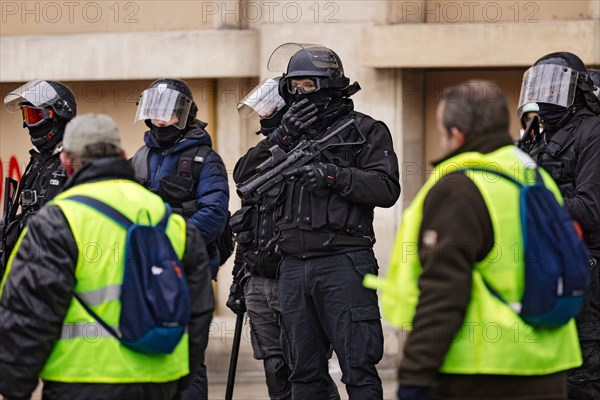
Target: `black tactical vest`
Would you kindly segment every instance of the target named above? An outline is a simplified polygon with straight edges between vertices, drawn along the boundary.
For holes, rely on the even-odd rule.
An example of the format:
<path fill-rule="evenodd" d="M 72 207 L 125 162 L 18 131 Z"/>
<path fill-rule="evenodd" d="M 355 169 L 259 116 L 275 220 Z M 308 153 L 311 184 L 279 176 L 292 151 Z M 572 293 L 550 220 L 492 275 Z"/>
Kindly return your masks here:
<path fill-rule="evenodd" d="M 284 186 L 282 196 L 284 202 L 275 215 L 277 223 L 277 233 L 292 229 L 300 232 L 296 249 L 285 249 L 286 253 L 310 256 L 323 251 L 331 253 L 349 248 L 371 248 L 374 242 L 373 213 L 373 207 L 348 201 L 338 193 L 325 188 L 312 192 L 305 190 L 298 182 L 286 182 Z M 357 127 L 352 125 L 340 134 L 345 138 L 344 142 L 356 142 L 356 145 L 337 146 L 326 150 L 315 160 L 327 163 L 331 163 L 343 168 L 356 167 L 358 158 L 363 147 L 362 142 L 376 121 L 360 113 L 353 111 L 333 125 L 330 130 L 342 125 L 351 118 L 355 119 Z M 311 231 L 309 235 L 302 235 L 302 231 Z"/>

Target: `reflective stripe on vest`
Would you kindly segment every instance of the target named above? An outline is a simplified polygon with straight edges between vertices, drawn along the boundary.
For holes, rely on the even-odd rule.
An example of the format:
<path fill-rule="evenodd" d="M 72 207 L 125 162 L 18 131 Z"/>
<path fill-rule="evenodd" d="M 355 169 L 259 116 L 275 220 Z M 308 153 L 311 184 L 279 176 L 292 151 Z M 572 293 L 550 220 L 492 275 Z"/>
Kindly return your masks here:
<path fill-rule="evenodd" d="M 107 324 L 118 331 L 121 306 L 120 295 L 123 276 L 127 231 L 110 219 L 82 204 L 61 199 L 76 195 L 86 195 L 97 199 L 117 209 L 131 220 L 144 223 L 157 223 L 164 214 L 165 204 L 159 197 L 133 182 L 124 180 L 108 180 L 75 186 L 56 197 L 53 203 L 60 207 L 69 225 L 78 248 L 78 256 L 75 271 L 76 284 L 74 290 Z M 65 316 L 60 338 L 56 343 L 40 375 L 43 380 L 62 382 L 127 383 L 146 382 L 165 382 L 174 381 L 189 373 L 189 339 L 187 332 L 171 354 L 146 354 L 132 350 L 124 346 L 100 325 L 81 305 L 77 299 L 73 298 Z M 182 259 L 185 248 L 186 224 L 182 216 L 172 215 L 166 232 L 178 256 Z"/>
<path fill-rule="evenodd" d="M 474 267 L 471 297 L 462 326 L 457 333 L 439 371 L 446 373 L 461 374 L 541 375 L 564 370 L 581 365 L 581 356 L 574 320 L 557 329 L 535 329 L 523 322 L 513 310 L 490 293 L 483 281 L 482 274 L 494 285 L 507 301 L 518 302 L 523 295 L 524 263 L 520 223 L 509 224 L 505 221 L 519 221 L 518 189 L 512 183 L 495 179 L 483 173 L 466 173 L 479 189 L 489 211 L 494 231 L 494 247 L 486 257 Z M 432 175 L 404 213 L 393 251 L 386 281 L 381 285 L 383 289 L 381 297 L 384 317 L 393 324 L 411 330 L 419 295 L 418 281 L 422 269 L 418 252 L 419 235 L 424 201 L 430 189 L 444 176 L 458 169 L 475 166 L 503 172 L 522 182 L 525 182 L 525 165 L 534 166 L 534 162 L 524 153 L 512 146 L 507 146 L 487 155 L 479 153 L 463 153 L 436 166 Z M 546 185 L 562 203 L 558 189 L 547 173 L 541 171 Z"/>
<path fill-rule="evenodd" d="M 60 339 L 67 340 L 71 340 L 75 338 L 83 338 L 87 340 L 92 340 L 100 338 L 113 338 L 112 334 L 107 330 L 98 322 L 83 322 L 85 323 L 63 324 Z M 119 326 L 111 326 L 118 332 Z"/>
<path fill-rule="evenodd" d="M 98 305 L 104 302 L 114 300 L 118 300 L 120 296 L 121 292 L 121 285 L 111 285 L 95 290 L 87 292 L 83 292 L 77 293 L 89 306 L 93 306 Z"/>

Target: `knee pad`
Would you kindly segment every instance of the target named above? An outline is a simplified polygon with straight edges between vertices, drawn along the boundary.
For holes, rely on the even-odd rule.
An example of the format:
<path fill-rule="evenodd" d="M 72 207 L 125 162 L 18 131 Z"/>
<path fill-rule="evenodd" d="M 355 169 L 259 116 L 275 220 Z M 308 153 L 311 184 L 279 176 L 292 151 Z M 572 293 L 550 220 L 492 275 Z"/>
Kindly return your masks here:
<path fill-rule="evenodd" d="M 291 398 L 291 384 L 288 379 L 290 374 L 289 368 L 282 357 L 274 356 L 276 357 L 271 357 L 264 360 L 264 366 L 266 378 L 266 381 L 270 397 L 273 399 L 286 399 Z"/>

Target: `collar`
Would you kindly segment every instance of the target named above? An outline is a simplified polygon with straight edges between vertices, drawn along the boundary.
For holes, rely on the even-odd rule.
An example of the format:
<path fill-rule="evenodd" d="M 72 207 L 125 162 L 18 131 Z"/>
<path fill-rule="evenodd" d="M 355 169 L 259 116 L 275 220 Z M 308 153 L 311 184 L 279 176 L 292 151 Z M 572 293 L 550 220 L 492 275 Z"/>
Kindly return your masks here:
<path fill-rule="evenodd" d="M 500 148 L 513 143 L 512 139 L 506 131 L 505 133 L 490 135 L 483 137 L 478 137 L 466 142 L 463 146 L 440 159 L 432 161 L 433 167 L 459 154 L 467 152 L 478 152 L 484 154 L 490 153 Z"/>
<path fill-rule="evenodd" d="M 112 179 L 119 180 L 128 180 L 135 181 L 135 173 L 129 161 L 121 157 L 109 157 L 95 160 L 85 164 L 66 181 L 63 191 L 81 184 L 95 182 Z"/>

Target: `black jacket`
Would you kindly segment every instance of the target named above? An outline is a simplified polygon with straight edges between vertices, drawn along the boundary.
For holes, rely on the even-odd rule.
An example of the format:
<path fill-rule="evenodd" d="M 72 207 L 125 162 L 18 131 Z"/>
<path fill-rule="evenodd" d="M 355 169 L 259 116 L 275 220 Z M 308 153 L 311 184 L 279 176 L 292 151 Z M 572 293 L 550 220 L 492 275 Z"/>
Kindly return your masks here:
<path fill-rule="evenodd" d="M 558 184 L 570 215 L 581 224 L 584 234 L 584 239 L 592 255 L 596 258 L 600 258 L 600 117 L 594 114 L 586 108 L 581 108 L 564 126 L 554 133 L 546 132 L 540 140 L 534 144 L 530 151 L 531 156 L 541 166 L 548 171 Z"/>
<path fill-rule="evenodd" d="M 339 166 L 335 185 L 331 190 L 327 189 L 309 193 L 296 181 L 284 183 L 280 195 L 281 207 L 275 214 L 277 221 L 278 238 L 277 244 L 283 253 L 303 258 L 329 254 L 342 253 L 352 249 L 371 248 L 375 241 L 373 226 L 373 217 L 374 207 L 390 207 L 394 205 L 400 194 L 398 162 L 393 147 L 391 135 L 386 125 L 368 116 L 351 110 L 351 100 L 347 100 L 350 110 L 337 118 L 330 126 L 328 132 L 342 125 L 351 118 L 355 119 L 364 137 L 363 144 L 334 147 L 323 152 L 314 161 L 334 164 Z M 269 149 L 274 144 L 270 139 L 265 139 L 247 153 L 246 157 L 237 164 L 234 178 L 237 182 L 244 181 L 250 177 L 257 166 L 270 156 Z M 345 140 L 355 142 L 361 138 L 355 126 L 350 126 L 340 133 Z M 320 132 L 320 137 L 324 136 L 326 132 Z"/>
<path fill-rule="evenodd" d="M 0 319 L 2 326 L 0 333 L 0 393 L 9 398 L 28 398 L 37 385 L 39 374 L 60 334 L 63 321 L 71 301 L 75 281 L 73 268 L 77 265 L 78 252 L 76 244 L 63 213 L 58 206 L 46 206 L 30 219 L 27 232 L 20 245 L 0 297 Z M 203 332 L 209 329 L 214 304 L 204 243 L 198 230 L 188 223 L 186 246 L 183 261 L 192 300 L 192 319 L 189 326 L 190 348 L 190 370 L 195 372 L 200 358 L 198 347 Z M 171 398 L 188 383 L 187 376 L 179 381 L 162 384 L 132 384 L 122 385 L 100 384 L 74 384 L 54 382 L 44 382 L 44 399 L 86 399 L 148 399 Z M 134 180 L 133 171 L 126 160 L 119 158 L 108 158 L 86 164 L 65 184 L 65 189 L 83 183 L 113 179 Z"/>
<path fill-rule="evenodd" d="M 7 225 L 2 232 L 6 237 L 3 241 L 6 247 L 2 249 L 3 255 L 3 262 L 6 263 L 22 230 L 26 225 L 28 218 L 39 210 L 42 206 L 53 198 L 62 188 L 68 179 L 59 159 L 60 147 L 48 152 L 41 153 L 33 149 L 29 151 L 30 155 L 30 160 L 22 176 L 19 189 L 12 201 L 11 213 L 8 217 Z M 24 203 L 21 199 L 26 199 Z"/>

